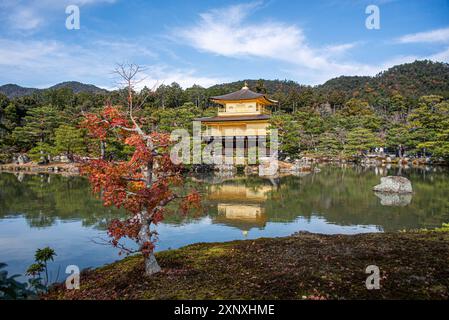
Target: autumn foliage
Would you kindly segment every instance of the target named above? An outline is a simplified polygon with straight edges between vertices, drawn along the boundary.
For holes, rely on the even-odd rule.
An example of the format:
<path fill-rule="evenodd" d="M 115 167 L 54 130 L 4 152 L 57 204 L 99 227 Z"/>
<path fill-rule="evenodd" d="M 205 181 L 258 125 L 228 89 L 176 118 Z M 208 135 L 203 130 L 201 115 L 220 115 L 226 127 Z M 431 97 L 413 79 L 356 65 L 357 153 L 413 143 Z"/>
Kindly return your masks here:
<path fill-rule="evenodd" d="M 103 141 L 110 135 L 132 148 L 133 152 L 131 157 L 125 161 L 117 161 L 101 159 L 92 159 L 85 162 L 80 171 L 89 178 L 94 192 L 100 195 L 105 206 L 114 206 L 125 209 L 129 214 L 128 218 L 122 220 L 116 219 L 111 222 L 108 229 L 111 244 L 128 253 L 138 251 L 142 252 L 144 256 L 148 257 L 153 254 L 157 237 L 157 232 L 151 228 L 163 220 L 167 212 L 166 207 L 169 203 L 177 201 L 181 212 L 186 212 L 193 207 L 200 207 L 200 196 L 194 189 L 187 192 L 183 189 L 184 180 L 181 166 L 173 164 L 170 158 L 169 152 L 171 144 L 169 135 L 165 133 L 151 132 L 147 134 L 140 128 L 139 119 L 134 118 L 131 112 L 119 107 L 107 106 L 99 114 L 85 114 L 83 125 L 88 131 L 90 135 Z M 124 246 L 121 240 L 128 237 L 138 243 L 138 250 L 133 250 Z"/>

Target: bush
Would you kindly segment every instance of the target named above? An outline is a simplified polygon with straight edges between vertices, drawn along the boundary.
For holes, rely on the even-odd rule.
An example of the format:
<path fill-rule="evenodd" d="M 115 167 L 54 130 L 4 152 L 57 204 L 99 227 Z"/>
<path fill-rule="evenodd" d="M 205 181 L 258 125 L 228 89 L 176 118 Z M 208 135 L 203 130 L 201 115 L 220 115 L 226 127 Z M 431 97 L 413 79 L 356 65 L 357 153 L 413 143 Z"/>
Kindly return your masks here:
<path fill-rule="evenodd" d="M 8 265 L 4 263 L 0 263 L 0 296 L 0 300 L 16 300 L 27 299 L 36 297 L 40 294 L 48 291 L 48 285 L 50 281 L 48 274 L 48 269 L 47 262 L 53 260 L 56 254 L 54 250 L 48 247 L 41 249 L 37 249 L 35 256 L 35 263 L 29 266 L 26 274 L 33 277 L 26 283 L 21 283 L 15 279 L 20 276 L 18 274 L 8 277 L 8 272 L 5 270 L 1 271 L 1 270 Z M 42 274 L 46 275 L 44 279 L 40 276 Z"/>
<path fill-rule="evenodd" d="M 25 299 L 26 299 L 34 295 L 33 291 L 29 290 L 27 283 L 18 282 L 15 278 L 19 277 L 21 275 L 15 275 L 8 277 L 8 272 L 5 270 L 1 270 L 8 265 L 4 263 L 0 263 L 0 300 Z"/>

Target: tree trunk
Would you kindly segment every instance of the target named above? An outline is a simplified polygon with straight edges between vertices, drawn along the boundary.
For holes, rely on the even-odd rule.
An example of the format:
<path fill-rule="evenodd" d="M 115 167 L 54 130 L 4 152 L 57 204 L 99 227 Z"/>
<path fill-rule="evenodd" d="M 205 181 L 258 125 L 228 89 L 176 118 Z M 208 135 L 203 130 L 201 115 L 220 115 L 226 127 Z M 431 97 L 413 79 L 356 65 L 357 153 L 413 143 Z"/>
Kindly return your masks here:
<path fill-rule="evenodd" d="M 161 269 L 157 262 L 157 261 L 153 252 L 149 253 L 151 254 L 145 255 L 144 254 L 145 274 L 149 276 L 159 272 L 161 271 Z M 151 236 L 150 223 L 146 220 L 147 212 L 142 212 L 142 225 L 139 234 L 140 245 L 151 242 Z"/>
<path fill-rule="evenodd" d="M 157 261 L 153 252 L 152 253 L 147 256 L 149 257 L 145 257 L 145 262 L 144 260 L 145 266 L 145 274 L 150 276 L 161 271 L 161 269 Z"/>
<path fill-rule="evenodd" d="M 100 141 L 100 154 L 101 160 L 105 160 L 105 146 L 106 148 L 105 144 L 107 144 L 103 141 Z"/>

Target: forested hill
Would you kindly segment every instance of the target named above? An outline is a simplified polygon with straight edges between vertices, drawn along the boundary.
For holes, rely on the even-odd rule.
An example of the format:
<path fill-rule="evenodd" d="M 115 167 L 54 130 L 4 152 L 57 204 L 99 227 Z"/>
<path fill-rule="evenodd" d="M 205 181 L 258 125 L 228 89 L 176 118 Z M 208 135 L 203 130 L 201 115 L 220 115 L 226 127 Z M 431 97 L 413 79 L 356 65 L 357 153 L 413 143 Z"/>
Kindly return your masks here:
<path fill-rule="evenodd" d="M 254 91 L 259 92 L 270 94 L 274 94 L 277 92 L 281 92 L 287 94 L 293 91 L 300 91 L 309 86 L 302 85 L 294 81 L 290 80 L 269 80 L 261 79 L 257 80 L 249 79 L 233 82 L 221 84 L 218 84 L 208 88 L 208 92 L 209 90 L 212 95 L 218 95 L 224 93 L 228 93 L 234 91 L 240 90 L 244 86 L 245 82 L 247 83 L 249 88 Z"/>
<path fill-rule="evenodd" d="M 191 91 L 202 91 L 201 95 L 205 100 L 211 96 L 227 93 L 241 89 L 246 81 L 252 90 L 269 94 L 283 105 L 288 106 L 294 104 L 300 107 L 306 104 L 327 103 L 338 104 L 339 100 L 346 100 L 352 97 L 358 97 L 375 104 L 376 100 L 399 94 L 409 101 L 416 100 L 422 95 L 437 94 L 449 98 L 449 64 L 424 60 L 395 66 L 373 77 L 365 76 L 343 76 L 328 80 L 324 84 L 312 87 L 300 84 L 290 80 L 267 80 L 261 79 L 257 80 L 249 79 L 215 85 L 206 89 L 194 85 Z M 7 84 L 0 87 L 0 92 L 10 98 L 20 97 L 50 89 L 69 88 L 74 93 L 107 93 L 107 90 L 95 86 L 74 81 L 60 83 L 46 89 L 27 88 L 14 84 Z M 164 86 L 163 91 L 170 91 L 170 86 Z M 172 91 L 180 91 L 177 87 Z"/>
<path fill-rule="evenodd" d="M 74 93 L 86 92 L 87 93 L 105 93 L 108 91 L 91 84 L 86 84 L 74 81 L 70 81 L 68 82 L 63 82 L 55 85 L 49 88 L 50 89 L 54 89 L 67 88 L 71 89 Z"/>
<path fill-rule="evenodd" d="M 374 77 L 344 76 L 332 79 L 321 85 L 315 88 L 320 91 L 327 93 L 335 90 L 344 92 L 353 96 L 359 95 L 363 96 L 378 95 L 385 97 L 396 94 L 400 94 L 405 97 L 415 99 L 423 95 L 434 94 L 442 95 L 449 98 L 449 64 L 445 63 L 432 62 L 426 60 L 395 66 L 380 73 Z"/>
<path fill-rule="evenodd" d="M 191 102 L 203 108 L 211 107 L 210 97 L 227 93 L 238 90 L 247 82 L 249 87 L 254 91 L 266 93 L 280 104 L 275 109 L 289 112 L 300 108 L 311 107 L 315 108 L 325 105 L 330 105 L 335 111 L 351 98 L 356 98 L 366 101 L 376 109 L 388 110 L 393 96 L 401 96 L 409 106 L 415 107 L 420 96 L 435 94 L 449 99 L 449 64 L 429 61 L 415 61 L 415 62 L 396 66 L 384 71 L 373 77 L 365 76 L 343 76 L 329 80 L 322 85 L 314 86 L 306 86 L 290 80 L 257 80 L 249 79 L 223 84 L 219 84 L 206 88 L 195 86 L 184 90 L 177 84 L 163 85 L 158 88 L 152 103 L 155 107 L 179 107 L 187 102 Z M 0 86 L 0 94 L 4 94 L 10 99 L 45 93 L 57 94 L 61 89 L 65 92 L 68 88 L 71 94 L 85 93 L 95 95 L 99 93 L 106 96 L 116 94 L 89 84 L 71 81 L 58 84 L 47 89 L 26 88 L 11 84 Z"/>
<path fill-rule="evenodd" d="M 105 93 L 108 91 L 100 88 L 90 84 L 86 84 L 74 81 L 69 81 L 67 82 L 63 82 L 55 85 L 46 89 L 42 89 L 22 87 L 18 85 L 14 84 L 8 84 L 0 86 L 0 93 L 4 94 L 9 98 L 21 97 L 33 94 L 33 93 L 51 89 L 51 90 L 56 89 L 67 88 L 73 91 L 73 93 L 79 93 L 83 92 L 90 93 Z"/>
<path fill-rule="evenodd" d="M 237 90 L 241 88 L 246 81 L 251 89 L 261 92 L 265 92 L 271 95 L 275 95 L 273 98 L 283 102 L 294 99 L 299 95 L 315 96 L 314 101 L 321 102 L 333 102 L 325 100 L 336 99 L 338 95 L 344 100 L 353 97 L 363 98 L 372 102 L 379 98 L 387 98 L 398 93 L 408 100 L 415 100 L 424 95 L 435 94 L 449 97 L 449 64 L 424 60 L 396 66 L 384 71 L 373 77 L 367 76 L 343 76 L 331 79 L 321 85 L 315 86 L 305 86 L 293 81 L 286 80 L 245 80 L 212 86 L 208 90 L 213 94 L 220 94 Z"/>

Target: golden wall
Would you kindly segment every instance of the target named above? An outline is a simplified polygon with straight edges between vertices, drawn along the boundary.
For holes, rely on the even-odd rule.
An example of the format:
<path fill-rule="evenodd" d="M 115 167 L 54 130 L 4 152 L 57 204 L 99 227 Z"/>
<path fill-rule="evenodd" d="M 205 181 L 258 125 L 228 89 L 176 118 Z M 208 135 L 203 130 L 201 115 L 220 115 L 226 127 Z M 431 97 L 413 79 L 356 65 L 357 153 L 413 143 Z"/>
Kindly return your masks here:
<path fill-rule="evenodd" d="M 245 122 L 228 122 L 210 123 L 206 123 L 207 128 L 206 132 L 208 136 L 254 136 L 267 135 L 268 131 L 267 129 L 269 125 L 268 121 L 263 121 Z"/>

